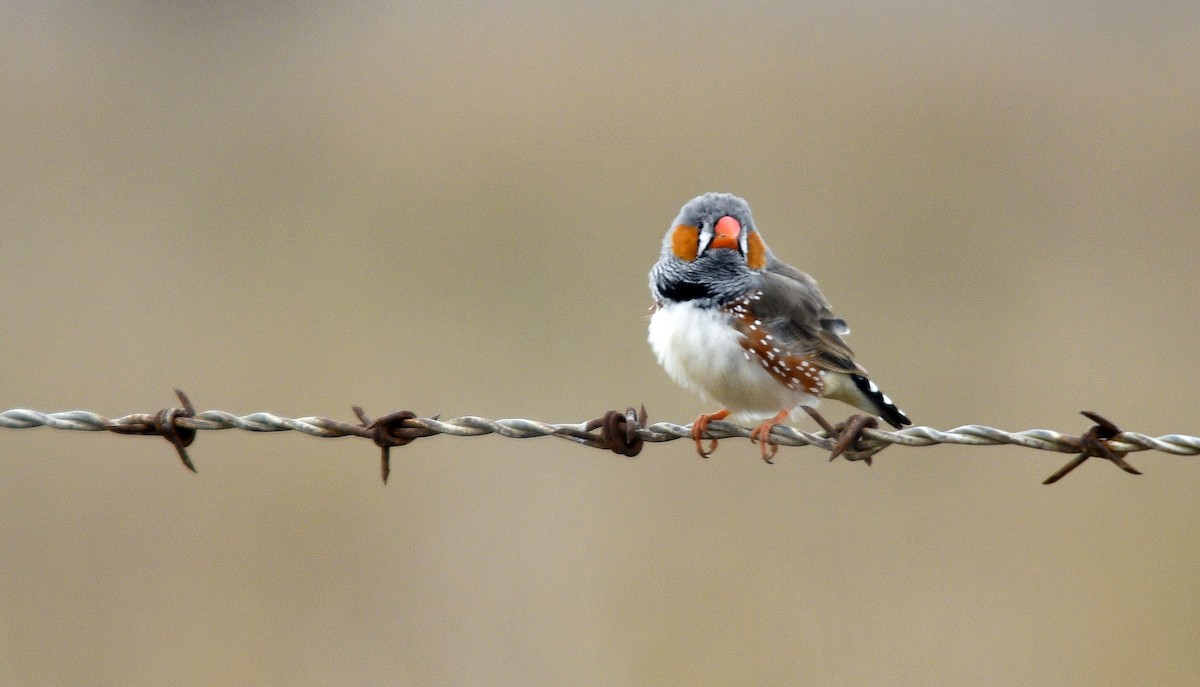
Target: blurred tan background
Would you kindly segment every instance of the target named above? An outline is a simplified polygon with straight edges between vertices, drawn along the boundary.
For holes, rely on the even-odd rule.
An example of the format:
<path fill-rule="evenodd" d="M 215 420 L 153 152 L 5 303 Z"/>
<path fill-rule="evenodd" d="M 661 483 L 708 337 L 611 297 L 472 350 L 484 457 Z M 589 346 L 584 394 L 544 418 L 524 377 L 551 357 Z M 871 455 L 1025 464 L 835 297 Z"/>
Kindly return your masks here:
<path fill-rule="evenodd" d="M 1134 432 L 1199 434 L 1196 302 L 1200 292 L 1200 11 L 1195 3 L 1010 3 L 1006 7 L 738 4 L 337 3 L 12 3 L 0 10 L 0 408 L 89 409 L 112 417 L 174 405 L 177 385 L 202 409 L 352 418 L 351 403 L 376 416 L 392 410 L 575 422 L 644 401 L 653 419 L 688 423 L 706 406 L 668 380 L 646 346 L 647 272 L 678 206 L 703 190 L 745 195 L 774 251 L 820 279 L 864 364 L 919 425 L 1085 430 L 1079 409 L 1096 409 Z M 188 474 L 162 439 L 37 430 L 0 430 L 0 683 L 8 685 L 992 685 L 1189 685 L 1200 679 L 1198 459 L 1136 453 L 1141 478 L 1092 461 L 1052 488 L 1039 483 L 1069 457 L 1012 448 L 890 448 L 869 468 L 790 448 L 768 467 L 746 441 L 725 441 L 713 460 L 700 461 L 688 441 L 652 446 L 632 460 L 554 440 L 430 438 L 394 451 L 391 483 L 382 487 L 372 444 L 288 434 L 202 433 L 191 451 L 200 474 Z"/>

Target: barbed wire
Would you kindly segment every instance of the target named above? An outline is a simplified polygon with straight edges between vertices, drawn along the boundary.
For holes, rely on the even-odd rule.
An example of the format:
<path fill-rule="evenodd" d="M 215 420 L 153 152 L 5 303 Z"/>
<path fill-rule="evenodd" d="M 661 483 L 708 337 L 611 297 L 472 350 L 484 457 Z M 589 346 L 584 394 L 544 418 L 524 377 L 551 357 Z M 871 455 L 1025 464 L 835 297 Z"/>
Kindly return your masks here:
<path fill-rule="evenodd" d="M 550 423 L 526 419 L 490 419 L 470 415 L 442 421 L 435 417 L 419 417 L 411 411 L 399 411 L 371 420 L 359 406 L 352 407 L 360 422 L 356 424 L 323 417 L 288 418 L 262 412 L 241 416 L 215 409 L 196 413 L 185 393 L 175 390 L 183 407 L 109 418 L 82 409 L 51 413 L 19 408 L 0 412 L 0 428 L 20 429 L 40 427 L 62 430 L 93 431 L 162 436 L 173 445 L 186 468 L 197 471 L 186 450 L 194 441 L 197 431 L 235 429 L 254 432 L 296 431 L 319 438 L 354 436 L 372 439 L 382 450 L 381 467 L 383 481 L 388 481 L 390 448 L 405 445 L 419 438 L 441 434 L 462 437 L 495 434 L 510 438 L 557 437 L 631 457 L 639 454 L 645 442 L 657 443 L 693 438 L 691 426 L 664 422 L 647 424 L 646 410 L 609 411 L 602 416 L 582 423 Z M 1105 459 L 1132 474 L 1142 474 L 1124 460 L 1128 453 L 1151 450 L 1178 455 L 1200 455 L 1200 437 L 1180 434 L 1153 436 L 1120 430 L 1116 425 L 1094 412 L 1082 413 L 1096 424 L 1079 436 L 1042 428 L 1011 432 L 975 423 L 943 431 L 921 425 L 891 432 L 865 427 L 851 451 L 842 454 L 848 459 L 870 461 L 873 455 L 890 445 L 921 447 L 943 444 L 970 446 L 1012 445 L 1044 451 L 1079 454 L 1043 483 L 1052 484 L 1093 456 Z M 835 439 L 826 432 L 810 433 L 781 424 L 771 431 L 771 442 L 783 446 L 813 446 L 832 451 Z M 750 438 L 752 429 L 731 423 L 716 421 L 709 423 L 704 439 Z"/>

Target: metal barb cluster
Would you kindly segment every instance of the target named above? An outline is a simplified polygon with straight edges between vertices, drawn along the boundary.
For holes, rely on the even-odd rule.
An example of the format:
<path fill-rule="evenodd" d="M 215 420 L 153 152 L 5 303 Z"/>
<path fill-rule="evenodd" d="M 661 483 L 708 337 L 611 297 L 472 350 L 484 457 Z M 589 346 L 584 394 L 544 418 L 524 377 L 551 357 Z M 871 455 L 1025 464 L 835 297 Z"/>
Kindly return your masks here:
<path fill-rule="evenodd" d="M 510 438 L 557 437 L 631 457 L 638 455 L 645 443 L 692 439 L 691 426 L 660 422 L 647 425 L 646 408 L 611 411 L 590 421 L 573 424 L 554 424 L 525 419 L 489 419 L 470 415 L 441 422 L 437 417 L 422 418 L 410 411 L 393 412 L 373 420 L 358 406 L 352 407 L 359 420 L 357 424 L 320 417 L 285 418 L 262 412 L 241 416 L 217 410 L 196 413 L 185 393 L 175 390 L 183 407 L 111 419 L 83 410 L 47 413 L 26 409 L 0 411 L 0 428 L 20 429 L 38 427 L 83 431 L 108 431 L 121 434 L 160 435 L 169 441 L 188 470 L 197 471 L 186 450 L 194 442 L 198 430 L 238 429 L 255 432 L 297 431 L 319 438 L 357 436 L 371 439 L 381 450 L 381 473 L 385 484 L 390 470 L 390 449 L 432 435 L 473 436 L 496 434 Z M 981 425 L 966 425 L 943 431 L 919 425 L 892 432 L 861 426 L 861 439 L 841 455 L 847 459 L 866 461 L 891 444 L 918 447 L 940 444 L 973 445 L 1013 445 L 1045 451 L 1079 454 L 1043 483 L 1052 484 L 1092 457 L 1104 458 L 1130 474 L 1142 474 L 1124 460 L 1128 453 L 1151 450 L 1178 455 L 1200 455 L 1200 437 L 1176 434 L 1155 437 L 1122 430 L 1095 412 L 1083 411 L 1084 416 L 1097 424 L 1079 436 L 1042 429 L 1009 432 Z M 783 425 L 773 428 L 771 440 L 781 446 L 816 446 L 829 451 L 839 445 L 827 430 L 812 434 Z M 750 438 L 751 429 L 726 422 L 710 422 L 706 439 Z"/>

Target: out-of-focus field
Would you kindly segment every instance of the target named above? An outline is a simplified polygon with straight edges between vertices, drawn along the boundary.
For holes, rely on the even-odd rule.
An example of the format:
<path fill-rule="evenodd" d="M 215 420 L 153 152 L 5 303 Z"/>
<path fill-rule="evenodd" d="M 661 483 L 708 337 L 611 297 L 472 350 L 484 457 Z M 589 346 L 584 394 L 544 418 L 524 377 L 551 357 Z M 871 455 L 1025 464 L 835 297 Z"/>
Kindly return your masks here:
<path fill-rule="evenodd" d="M 743 194 L 775 253 L 821 280 L 862 363 L 919 425 L 1086 430 L 1080 409 L 1099 410 L 1130 431 L 1197 434 L 1200 195 L 1200 12 L 1194 3 L 1018 3 L 989 9 L 728 3 L 484 4 L 118 3 L 106 8 L 13 2 L 0 13 L 0 406 L 124 415 L 173 405 L 175 385 L 203 409 L 354 418 L 349 407 L 576 422 L 644 401 L 653 419 L 686 423 L 707 407 L 665 377 L 646 345 L 647 271 L 680 204 L 707 189 Z M 12 685 L 705 685 L 1188 685 L 1200 674 L 1198 459 L 1136 453 L 1137 478 L 1093 460 L 1052 488 L 1039 483 L 1069 457 L 1014 448 L 890 448 L 869 468 L 786 447 L 770 467 L 746 441 L 727 441 L 705 462 L 686 441 L 650 446 L 633 460 L 551 439 L 429 438 L 393 451 L 391 483 L 381 486 L 374 445 L 285 434 L 202 433 L 191 451 L 200 474 L 188 474 L 162 439 L 37 430 L 0 430 L 0 683 Z"/>

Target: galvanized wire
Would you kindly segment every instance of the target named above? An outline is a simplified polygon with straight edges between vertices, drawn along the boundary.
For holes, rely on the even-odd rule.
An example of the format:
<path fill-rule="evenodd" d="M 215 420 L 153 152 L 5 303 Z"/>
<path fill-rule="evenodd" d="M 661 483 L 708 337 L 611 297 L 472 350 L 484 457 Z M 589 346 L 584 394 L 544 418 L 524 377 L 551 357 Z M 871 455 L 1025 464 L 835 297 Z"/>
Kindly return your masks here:
<path fill-rule="evenodd" d="M 917 447 L 945 444 L 968 445 L 1013 445 L 1039 450 L 1070 453 L 1079 451 L 1078 436 L 1045 429 L 1031 429 L 1012 432 L 977 424 L 969 424 L 945 430 L 924 426 L 915 426 L 895 431 L 865 429 L 862 436 L 866 441 Z M 175 421 L 179 427 L 197 430 L 217 430 L 236 429 L 253 432 L 297 431 L 315 437 L 370 436 L 365 427 L 323 417 L 287 418 L 264 412 L 258 412 L 242 416 L 219 410 L 208 410 L 191 417 L 179 417 Z M 527 419 L 491 419 L 475 416 L 465 416 L 447 420 L 425 417 L 406 420 L 405 426 L 439 434 L 462 437 L 495 434 L 510 438 L 530 438 L 555 436 L 586 444 L 596 437 L 586 429 L 587 423 L 550 423 Z M 154 414 L 133 414 L 111 419 L 89 411 L 77 410 L 49 413 L 19 408 L 0 412 L 0 428 L 19 429 L 42 427 L 63 430 L 88 431 L 110 431 L 119 427 L 151 427 L 154 423 Z M 1157 451 L 1179 455 L 1200 455 L 1200 437 L 1180 434 L 1155 436 L 1125 431 L 1108 442 L 1111 449 L 1121 452 Z M 692 438 L 691 425 L 657 422 L 635 431 L 646 442 L 657 443 Z M 820 445 L 811 438 L 824 438 L 824 432 L 811 434 L 780 425 L 772 433 L 773 441 L 782 446 Z M 707 437 L 718 439 L 750 436 L 751 428 L 724 422 L 711 422 Z"/>
<path fill-rule="evenodd" d="M 462 437 L 495 434 L 510 438 L 557 437 L 590 446 L 635 456 L 644 442 L 658 443 L 693 438 L 691 426 L 664 422 L 646 424 L 644 410 L 639 414 L 630 409 L 623 414 L 611 410 L 605 417 L 579 423 L 550 423 L 527 419 L 490 419 L 470 415 L 442 421 L 436 417 L 418 417 L 411 412 L 394 413 L 373 422 L 357 407 L 358 424 L 321 417 L 287 418 L 264 412 L 240 416 L 217 409 L 195 413 L 183 393 L 179 393 L 185 407 L 113 418 L 82 410 L 49 413 L 20 408 L 0 412 L 0 428 L 19 429 L 47 427 L 52 429 L 162 435 L 174 444 L 186 466 L 194 470 L 184 448 L 192 443 L 196 431 L 235 429 L 254 432 L 295 431 L 321 438 L 356 436 L 371 438 L 384 450 L 384 475 L 387 479 L 387 449 L 436 434 Z M 1097 435 L 1098 427 L 1081 436 L 1044 429 L 1034 429 L 1012 432 L 974 423 L 944 430 L 919 425 L 895 431 L 864 429 L 856 448 L 857 459 L 866 459 L 888 445 L 922 447 L 943 444 L 972 446 L 1011 445 L 1045 451 L 1080 454 L 1079 463 L 1092 455 L 1109 459 L 1131 472 L 1137 472 L 1119 460 L 1127 453 L 1151 450 L 1177 455 L 1200 455 L 1200 437 L 1181 434 L 1154 436 L 1120 430 L 1095 414 L 1084 413 L 1110 429 Z M 782 446 L 817 446 L 828 449 L 832 442 L 825 432 L 811 433 L 780 425 L 771 432 L 771 441 Z M 712 421 L 708 426 L 707 439 L 749 438 L 752 429 L 731 423 Z"/>

